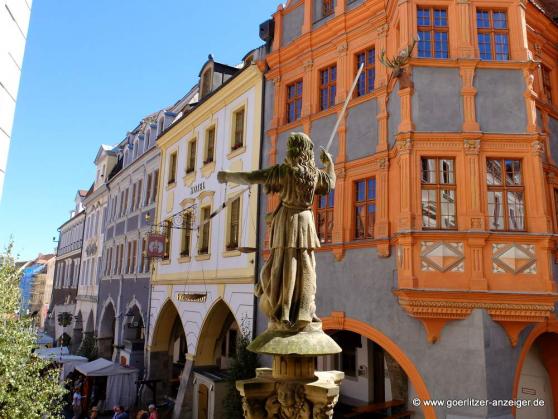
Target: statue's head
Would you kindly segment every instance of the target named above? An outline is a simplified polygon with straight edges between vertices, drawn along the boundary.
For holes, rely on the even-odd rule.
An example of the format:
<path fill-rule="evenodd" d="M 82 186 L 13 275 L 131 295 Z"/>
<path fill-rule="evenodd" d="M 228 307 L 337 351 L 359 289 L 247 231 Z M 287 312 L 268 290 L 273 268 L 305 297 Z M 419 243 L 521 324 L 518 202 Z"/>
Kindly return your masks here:
<path fill-rule="evenodd" d="M 293 165 L 303 164 L 314 160 L 313 145 L 312 140 L 304 132 L 292 132 L 288 138 L 287 143 L 286 163 Z"/>

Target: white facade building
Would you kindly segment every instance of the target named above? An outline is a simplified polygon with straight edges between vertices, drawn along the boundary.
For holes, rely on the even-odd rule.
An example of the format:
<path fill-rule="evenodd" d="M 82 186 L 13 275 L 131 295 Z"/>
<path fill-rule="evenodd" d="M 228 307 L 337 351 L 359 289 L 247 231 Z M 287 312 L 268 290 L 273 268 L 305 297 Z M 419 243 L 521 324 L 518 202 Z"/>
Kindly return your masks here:
<path fill-rule="evenodd" d="M 165 255 L 157 264 L 152 280 L 148 353 L 150 378 L 162 380 L 162 394 L 176 399 L 175 414 L 191 409 L 192 367 L 211 367 L 227 369 L 236 349 L 236 338 L 242 330 L 251 335 L 254 313 L 255 253 L 257 217 L 257 186 L 225 185 L 216 181 L 219 170 L 248 171 L 259 169 L 262 90 L 262 73 L 256 65 L 247 63 L 241 68 L 231 67 L 214 62 L 211 57 L 200 72 L 200 100 L 193 109 L 175 122 L 157 141 L 162 153 L 157 212 L 157 222 L 166 238 Z"/>
<path fill-rule="evenodd" d="M 83 236 L 80 271 L 75 313 L 75 317 L 83 320 L 91 318 L 96 322 L 99 284 L 101 272 L 105 227 L 107 212 L 108 193 L 107 180 L 117 161 L 117 157 L 113 146 L 101 145 L 94 162 L 96 166 L 96 179 L 83 201 L 86 214 Z M 96 326 L 95 322 L 93 328 L 94 331 Z"/>
<path fill-rule="evenodd" d="M 32 0 L 4 0 L 0 9 L 0 200 L 1 200 L 6 169 L 14 116 L 19 87 L 20 77 L 31 11 Z"/>

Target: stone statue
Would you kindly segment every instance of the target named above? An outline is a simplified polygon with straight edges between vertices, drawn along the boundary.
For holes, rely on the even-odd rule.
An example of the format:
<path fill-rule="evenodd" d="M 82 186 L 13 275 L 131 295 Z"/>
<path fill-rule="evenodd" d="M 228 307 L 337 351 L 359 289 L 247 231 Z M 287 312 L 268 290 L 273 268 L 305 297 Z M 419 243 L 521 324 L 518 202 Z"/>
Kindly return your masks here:
<path fill-rule="evenodd" d="M 334 188 L 336 179 L 332 157 L 322 147 L 320 159 L 324 165 L 323 170 L 317 168 L 314 162 L 313 142 L 305 133 L 292 133 L 287 140 L 287 153 L 284 163 L 275 165 L 266 169 L 249 172 L 230 172 L 222 171 L 218 173 L 218 182 L 233 182 L 239 184 L 264 184 L 266 193 L 278 193 L 282 201 L 273 214 L 271 225 L 270 248 L 270 256 L 262 269 L 259 282 L 256 286 L 255 293 L 260 299 L 260 307 L 272 322 L 281 324 L 283 328 L 298 330 L 302 329 L 312 322 L 320 322 L 315 313 L 316 276 L 314 250 L 321 246 L 316 231 L 312 207 L 315 195 L 326 194 Z"/>
<path fill-rule="evenodd" d="M 318 169 L 314 162 L 313 142 L 305 133 L 293 133 L 288 137 L 285 162 L 265 169 L 248 172 L 218 172 L 218 182 L 233 182 L 239 184 L 264 184 L 266 193 L 278 193 L 282 201 L 272 214 L 269 258 L 263 267 L 255 291 L 260 300 L 260 307 L 269 319 L 268 329 L 250 343 L 248 350 L 258 353 L 272 355 L 272 368 L 257 368 L 253 379 L 236 381 L 236 386 L 242 397 L 245 419 L 332 419 L 334 407 L 339 395 L 339 384 L 345 375 L 340 371 L 315 372 L 316 357 L 342 352 L 336 342 L 322 330 L 322 323 L 316 315 L 315 295 L 316 291 L 316 275 L 314 250 L 321 246 L 316 231 L 312 207 L 315 195 L 326 194 L 334 188 L 336 179 L 332 157 L 323 148 L 320 157 L 325 169 Z"/>

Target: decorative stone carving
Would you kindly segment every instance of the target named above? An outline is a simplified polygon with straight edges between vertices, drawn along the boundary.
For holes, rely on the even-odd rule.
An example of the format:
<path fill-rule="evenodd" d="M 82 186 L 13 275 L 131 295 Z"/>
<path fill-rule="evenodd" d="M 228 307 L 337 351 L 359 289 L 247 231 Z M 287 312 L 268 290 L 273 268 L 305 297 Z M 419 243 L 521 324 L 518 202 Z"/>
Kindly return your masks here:
<path fill-rule="evenodd" d="M 533 141 L 531 144 L 531 151 L 533 155 L 545 156 L 544 155 L 544 150 L 545 150 L 543 142 L 536 140 L 538 141 Z"/>
<path fill-rule="evenodd" d="M 423 241 L 421 244 L 421 271 L 427 271 L 450 272 L 464 272 L 464 263 L 463 242 L 431 242 Z"/>
<path fill-rule="evenodd" d="M 535 245 L 519 244 L 511 243 L 513 244 L 493 244 L 493 273 L 532 274 L 537 274 L 536 263 Z"/>
<path fill-rule="evenodd" d="M 409 138 L 406 139 L 398 140 L 396 144 L 398 152 L 399 155 L 404 154 L 408 154 L 412 150 L 413 144 L 412 140 Z"/>
<path fill-rule="evenodd" d="M 332 419 L 335 405 L 339 396 L 339 384 L 345 374 L 341 372 L 318 372 L 312 381 L 293 380 L 277 381 L 274 377 L 273 370 L 266 368 L 258 368 L 256 372 L 256 378 L 249 380 L 244 380 L 237 382 L 237 387 L 242 397 L 244 414 L 247 419 Z"/>
<path fill-rule="evenodd" d="M 480 151 L 480 140 L 476 139 L 466 139 L 464 142 L 464 149 L 466 154 L 469 154 L 478 155 Z"/>
<path fill-rule="evenodd" d="M 393 293 L 398 296 L 400 304 L 408 314 L 422 321 L 427 333 L 428 341 L 432 343 L 437 341 L 442 329 L 448 321 L 466 319 L 474 309 L 485 309 L 490 316 L 504 328 L 513 346 L 517 344 L 520 332 L 528 325 L 534 322 L 544 322 L 553 314 L 556 296 L 548 294 L 532 296 L 527 304 L 523 295 L 514 293 L 492 293 L 468 291 L 464 292 L 456 292 L 430 291 L 398 290 Z"/>

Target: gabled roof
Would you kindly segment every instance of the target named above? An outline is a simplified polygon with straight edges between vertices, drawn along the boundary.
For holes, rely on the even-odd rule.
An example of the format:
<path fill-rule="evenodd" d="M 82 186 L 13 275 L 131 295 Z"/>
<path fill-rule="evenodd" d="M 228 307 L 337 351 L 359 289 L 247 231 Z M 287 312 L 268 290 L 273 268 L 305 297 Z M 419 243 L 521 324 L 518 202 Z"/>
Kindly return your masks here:
<path fill-rule="evenodd" d="M 212 64 L 215 72 L 226 74 L 233 75 L 239 72 L 238 68 L 214 61 L 213 56 L 210 54 L 207 61 L 203 65 L 198 75 L 200 78 L 204 71 L 207 66 Z"/>
<path fill-rule="evenodd" d="M 99 148 L 98 152 L 94 161 L 95 164 L 97 164 L 100 158 L 104 155 L 112 155 L 112 156 L 116 155 L 115 151 L 115 147 L 113 146 L 102 144 Z"/>

